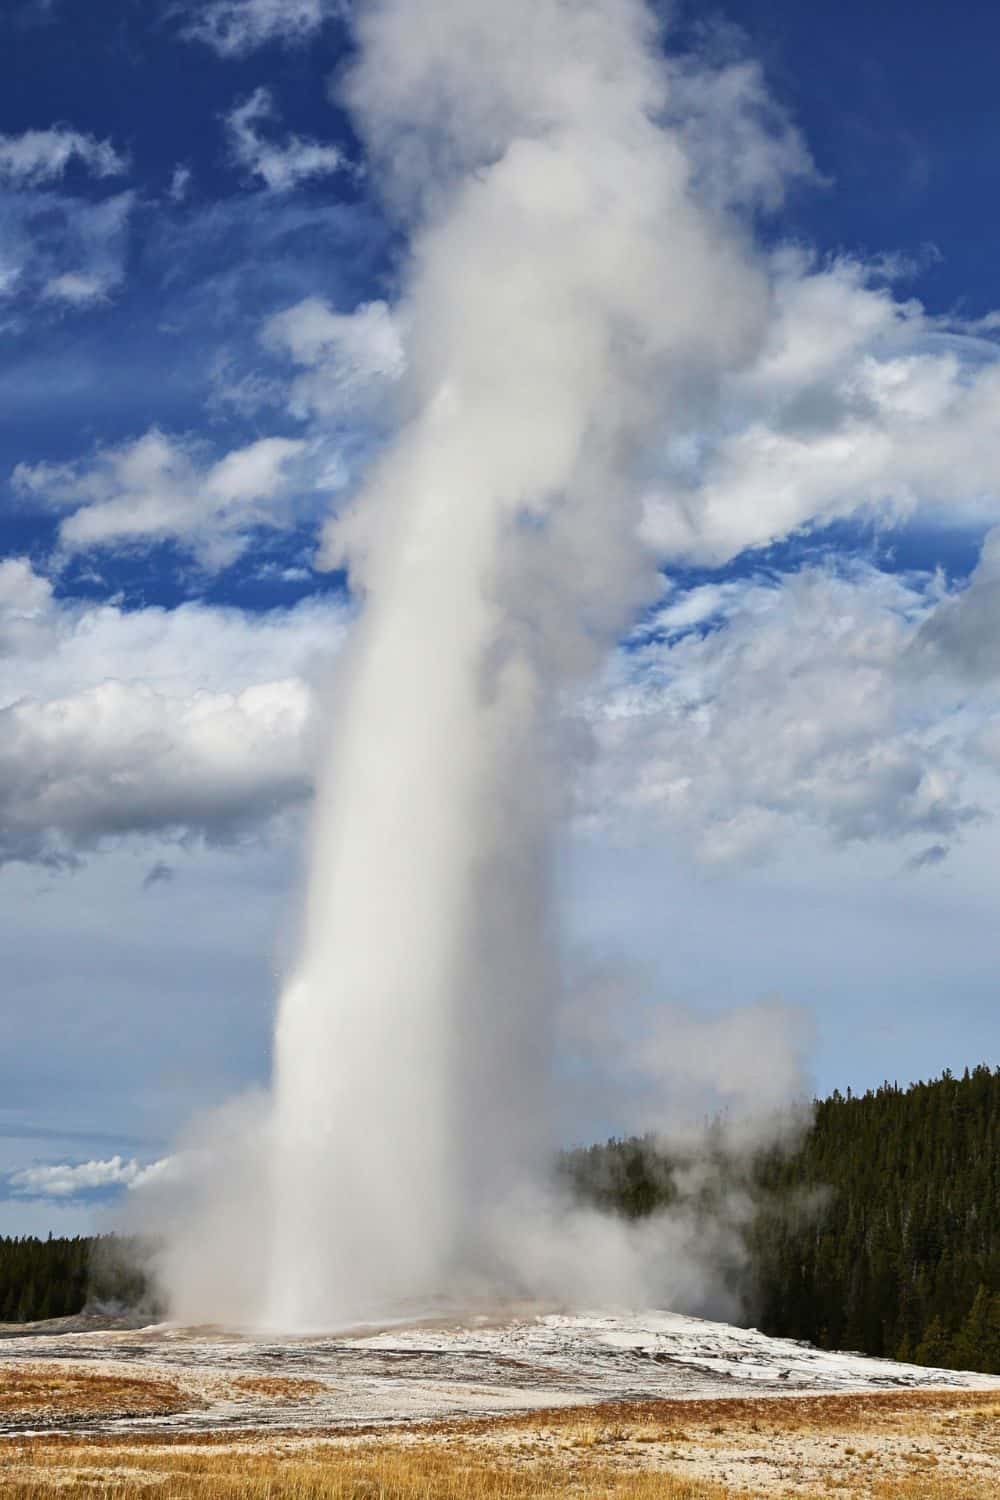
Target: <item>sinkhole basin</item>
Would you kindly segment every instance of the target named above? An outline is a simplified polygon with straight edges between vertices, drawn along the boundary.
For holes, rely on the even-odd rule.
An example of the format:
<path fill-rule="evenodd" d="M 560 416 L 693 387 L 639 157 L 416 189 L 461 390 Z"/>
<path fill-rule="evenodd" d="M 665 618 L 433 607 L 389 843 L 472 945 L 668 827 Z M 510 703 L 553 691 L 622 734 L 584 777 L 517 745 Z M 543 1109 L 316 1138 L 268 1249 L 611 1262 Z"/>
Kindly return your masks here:
<path fill-rule="evenodd" d="M 521 1308 L 443 1315 L 439 1313 L 327 1333 L 291 1336 L 158 1324 L 141 1328 L 102 1326 L 92 1320 L 0 1330 L 0 1433 L 203 1433 L 245 1430 L 336 1434 L 610 1403 L 806 1397 L 855 1392 L 1000 1390 L 1000 1377 L 927 1368 L 820 1349 L 746 1329 L 658 1310 L 635 1312 L 558 1312 Z"/>

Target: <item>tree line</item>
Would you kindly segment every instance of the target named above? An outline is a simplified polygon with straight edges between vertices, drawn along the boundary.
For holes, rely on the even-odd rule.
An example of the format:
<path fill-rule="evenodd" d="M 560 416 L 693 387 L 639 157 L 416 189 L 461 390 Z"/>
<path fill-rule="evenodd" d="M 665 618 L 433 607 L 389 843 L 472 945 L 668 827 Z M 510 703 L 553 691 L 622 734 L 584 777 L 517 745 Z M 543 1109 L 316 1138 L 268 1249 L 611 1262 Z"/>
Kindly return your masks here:
<path fill-rule="evenodd" d="M 839 1093 L 816 1103 L 811 1125 L 795 1143 L 735 1161 L 722 1132 L 701 1147 L 698 1194 L 693 1204 L 683 1185 L 693 1163 L 689 1154 L 667 1152 L 648 1139 L 617 1140 L 566 1155 L 563 1166 L 578 1196 L 636 1219 L 680 1203 L 696 1214 L 719 1215 L 740 1187 L 753 1207 L 738 1226 L 743 1252 L 718 1269 L 740 1295 L 746 1316 L 766 1333 L 928 1365 L 1000 1373 L 1000 1068 L 981 1067 L 903 1088 L 889 1082 L 860 1096 Z"/>
<path fill-rule="evenodd" d="M 143 1256 L 138 1242 L 124 1235 L 54 1237 L 50 1234 L 45 1240 L 37 1237 L 0 1237 L 0 1322 L 19 1323 L 80 1314 L 87 1306 L 122 1308 L 146 1306 L 155 1311 L 155 1301 L 142 1266 Z"/>
<path fill-rule="evenodd" d="M 705 1234 L 705 1256 L 718 1258 L 715 1271 L 742 1303 L 746 1318 L 767 1333 L 934 1366 L 1000 1371 L 1000 1071 L 982 1065 L 958 1078 L 950 1074 L 903 1089 L 889 1082 L 860 1096 L 839 1093 L 816 1103 L 811 1123 L 792 1144 L 737 1157 L 722 1126 L 711 1128 L 696 1152 L 668 1151 L 650 1139 L 615 1140 L 564 1154 L 561 1176 L 577 1198 L 637 1220 L 678 1205 L 709 1229 L 728 1224 L 728 1234 Z M 63 1239 L 0 1238 L 0 1321 L 20 1322 L 79 1313 L 87 1303 L 150 1305 L 150 1290 L 128 1241 L 107 1237 Z"/>

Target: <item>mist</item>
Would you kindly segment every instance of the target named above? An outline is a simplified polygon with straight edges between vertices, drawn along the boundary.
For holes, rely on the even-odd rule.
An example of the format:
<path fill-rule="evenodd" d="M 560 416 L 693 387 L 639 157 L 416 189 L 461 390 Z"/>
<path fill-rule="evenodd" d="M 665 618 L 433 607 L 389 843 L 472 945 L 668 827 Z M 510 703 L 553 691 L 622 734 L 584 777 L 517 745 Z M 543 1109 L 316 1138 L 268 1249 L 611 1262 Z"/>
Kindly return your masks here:
<path fill-rule="evenodd" d="M 382 0 L 357 8 L 357 60 L 337 85 L 365 148 L 371 180 L 408 240 L 396 321 L 405 338 L 394 435 L 322 539 L 325 566 L 346 568 L 360 609 L 328 703 L 330 731 L 313 817 L 307 890 L 298 945 L 277 1009 L 272 1097 L 200 1134 L 184 1159 L 197 1163 L 160 1267 L 175 1316 L 297 1329 L 329 1328 L 450 1299 L 511 1296 L 715 1307 L 703 1227 L 679 1214 L 632 1228 L 566 1203 L 551 1186 L 551 1164 L 566 1125 L 558 1039 L 577 998 L 555 899 L 556 856 L 588 740 L 571 708 L 623 634 L 661 591 L 661 560 L 643 540 L 644 497 L 663 449 L 711 407 L 719 379 L 754 356 L 767 322 L 768 287 L 752 242 L 752 216 L 802 164 L 793 132 L 761 112 L 760 80 L 752 69 L 665 59 L 657 17 L 639 0 Z M 626 1081 L 643 1072 L 645 1098 L 684 1092 L 683 1077 L 719 1085 L 736 1131 L 767 1132 L 800 1081 L 781 1008 L 734 1033 L 717 1071 L 720 1031 L 674 1011 L 647 1038 L 618 1034 L 613 994 L 604 1025 L 587 1023 Z M 751 1034 L 783 1058 L 758 1099 Z M 734 1235 L 739 1212 L 717 1231 Z"/>

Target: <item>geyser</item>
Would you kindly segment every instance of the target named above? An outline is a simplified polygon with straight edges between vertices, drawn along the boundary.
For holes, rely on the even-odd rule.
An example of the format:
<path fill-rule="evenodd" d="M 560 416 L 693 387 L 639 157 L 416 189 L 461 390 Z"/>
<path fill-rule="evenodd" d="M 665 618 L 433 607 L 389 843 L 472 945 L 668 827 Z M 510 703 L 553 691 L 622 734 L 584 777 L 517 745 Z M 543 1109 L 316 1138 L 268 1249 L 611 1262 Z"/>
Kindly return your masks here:
<path fill-rule="evenodd" d="M 749 356 L 760 334 L 766 292 L 714 179 L 704 178 L 671 104 L 672 82 L 651 10 L 637 0 L 371 0 L 357 10 L 358 59 L 343 88 L 386 202 L 410 234 L 410 253 L 398 315 L 407 343 L 397 432 L 349 509 L 330 523 L 323 550 L 329 565 L 346 564 L 363 608 L 338 682 L 329 759 L 319 787 L 301 951 L 280 1002 L 270 1127 L 269 1265 L 262 1318 L 283 1327 L 326 1326 L 465 1285 L 518 1285 L 516 1235 L 497 1240 L 492 1227 L 502 1206 L 531 1201 L 550 1148 L 550 1029 L 562 978 L 551 896 L 553 843 L 577 746 L 567 728 L 566 703 L 657 587 L 657 565 L 639 538 L 652 450 L 692 420 L 719 373 Z"/>

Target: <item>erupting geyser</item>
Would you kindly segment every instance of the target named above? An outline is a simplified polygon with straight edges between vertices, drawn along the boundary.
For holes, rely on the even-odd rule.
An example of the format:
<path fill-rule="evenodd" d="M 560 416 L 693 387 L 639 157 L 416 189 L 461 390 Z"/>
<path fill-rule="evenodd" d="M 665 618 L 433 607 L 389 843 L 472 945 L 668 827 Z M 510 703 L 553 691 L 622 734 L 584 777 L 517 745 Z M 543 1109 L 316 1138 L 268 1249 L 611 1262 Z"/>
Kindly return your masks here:
<path fill-rule="evenodd" d="M 549 894 L 552 835 L 563 812 L 570 746 L 563 725 L 566 701 L 657 587 L 656 564 L 638 536 L 651 447 L 710 390 L 714 375 L 748 355 L 759 332 L 765 294 L 717 191 L 702 193 L 671 103 L 671 81 L 651 11 L 638 0 L 367 0 L 357 15 L 359 54 L 345 93 L 388 203 L 410 232 L 411 252 L 399 314 L 408 349 L 397 434 L 348 512 L 332 521 L 324 546 L 329 564 L 346 563 L 364 606 L 340 679 L 329 764 L 319 791 L 302 948 L 279 1008 L 271 1147 L 270 1261 L 264 1317 L 286 1327 L 326 1325 L 470 1282 L 516 1276 L 489 1230 L 494 1212 L 536 1177 L 551 1145 L 547 1116 L 550 1018 L 560 990 L 560 965 Z"/>

